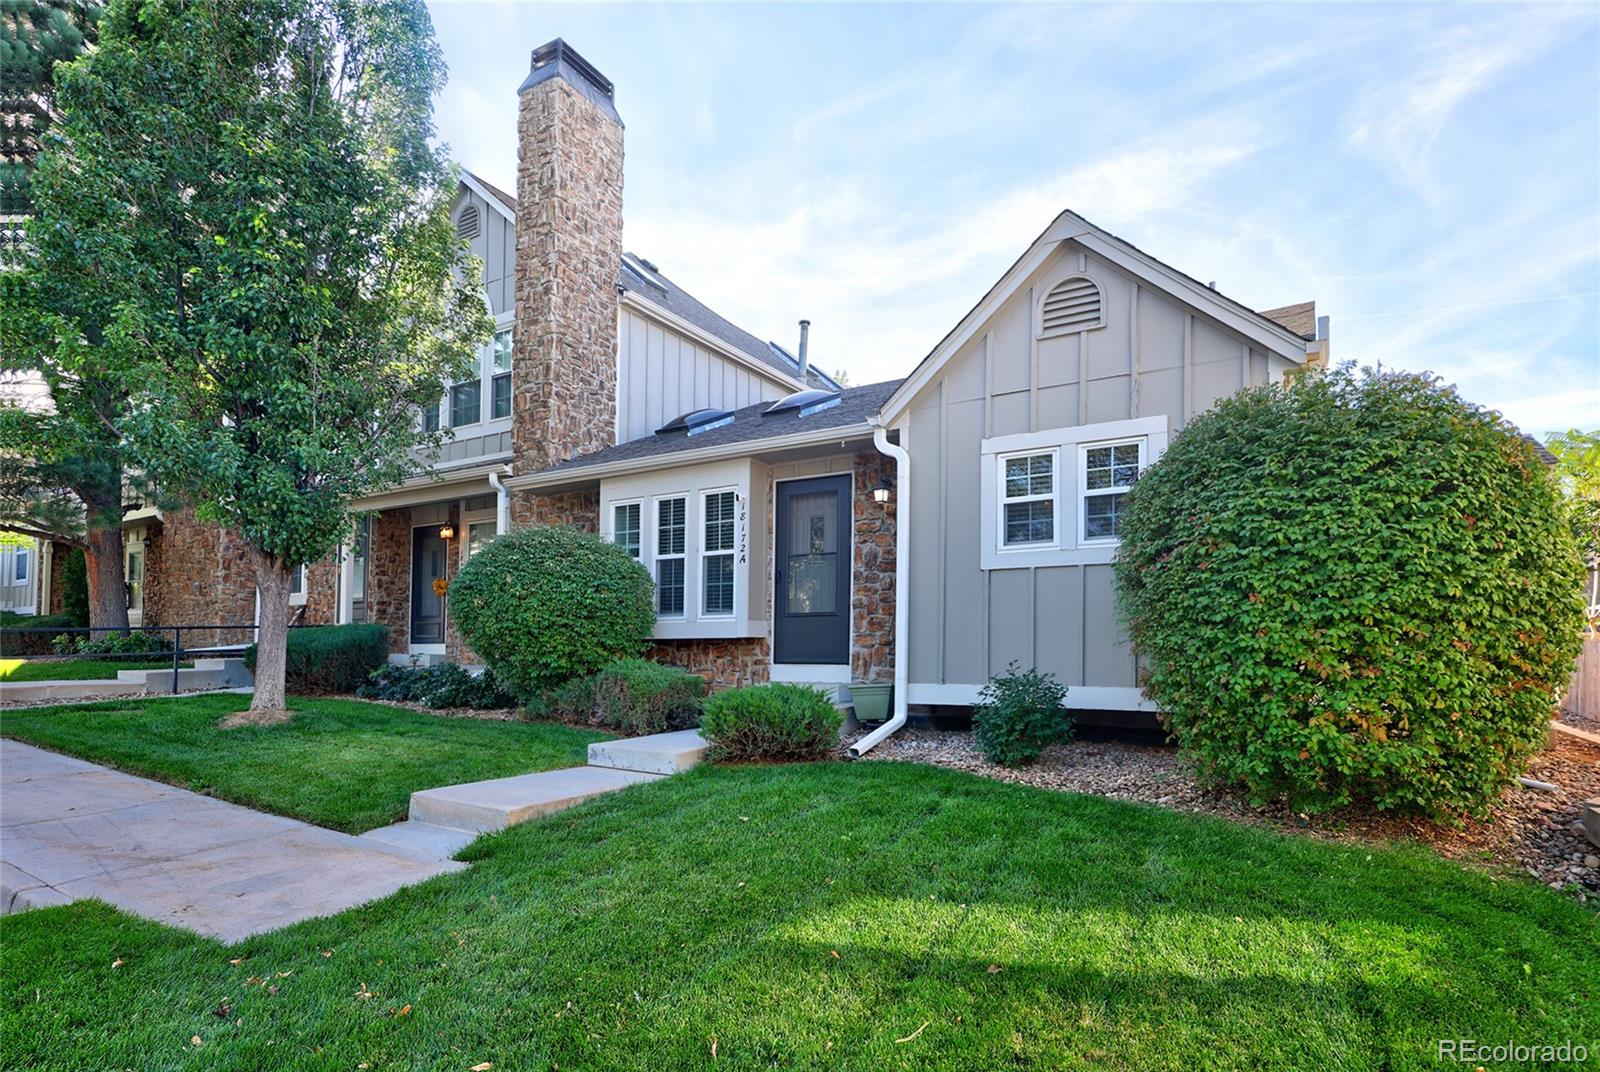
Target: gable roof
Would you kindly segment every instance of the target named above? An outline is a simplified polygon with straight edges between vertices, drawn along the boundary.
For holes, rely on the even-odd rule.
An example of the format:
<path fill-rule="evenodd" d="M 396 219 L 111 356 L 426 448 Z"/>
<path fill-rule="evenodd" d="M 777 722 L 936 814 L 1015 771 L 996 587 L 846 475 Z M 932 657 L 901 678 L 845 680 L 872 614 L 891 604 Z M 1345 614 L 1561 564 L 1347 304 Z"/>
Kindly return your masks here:
<path fill-rule="evenodd" d="M 727 320 L 661 274 L 654 264 L 637 254 L 625 253 L 619 268 L 618 287 L 624 291 L 633 293 L 692 325 L 731 349 L 797 383 L 799 379 L 798 361 L 787 351 L 773 343 L 765 342 Z M 516 197 L 466 169 L 461 169 L 461 181 L 514 224 L 518 201 Z M 808 385 L 837 390 L 841 386 L 830 376 L 814 366 L 808 370 Z"/>
<path fill-rule="evenodd" d="M 1261 315 L 1279 324 L 1308 341 L 1316 339 L 1316 324 L 1315 301 L 1309 301 L 1261 311 Z"/>
<path fill-rule="evenodd" d="M 733 421 L 692 436 L 680 432 L 650 435 L 585 454 L 526 476 L 507 479 L 508 486 L 520 487 L 557 482 L 563 478 L 582 479 L 592 470 L 605 470 L 592 476 L 616 475 L 616 469 L 649 469 L 696 461 L 704 454 L 748 454 L 760 449 L 763 443 L 813 435 L 825 440 L 870 437 L 874 427 L 871 418 L 901 382 L 896 380 L 842 390 L 838 405 L 801 416 L 799 410 L 765 415 L 776 403 L 764 400 L 733 412 Z"/>
<path fill-rule="evenodd" d="M 1061 212 L 975 305 L 915 368 L 885 405 L 878 418 L 885 423 L 891 422 L 1028 276 L 1044 264 L 1050 254 L 1064 241 L 1072 240 L 1152 286 L 1206 312 L 1217 321 L 1273 353 L 1304 364 L 1307 354 L 1306 340 L 1287 326 L 1226 296 L 1067 209 Z"/>

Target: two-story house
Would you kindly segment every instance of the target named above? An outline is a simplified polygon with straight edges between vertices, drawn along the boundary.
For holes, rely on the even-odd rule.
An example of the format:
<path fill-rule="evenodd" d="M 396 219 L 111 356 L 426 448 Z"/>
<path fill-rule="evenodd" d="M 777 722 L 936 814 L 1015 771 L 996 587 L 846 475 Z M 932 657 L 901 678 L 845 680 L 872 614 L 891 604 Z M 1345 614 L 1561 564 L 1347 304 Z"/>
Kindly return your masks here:
<path fill-rule="evenodd" d="M 1327 356 L 1327 328 L 1309 303 L 1258 313 L 1070 212 L 1061 212 L 956 325 L 928 325 L 933 349 L 902 380 L 843 389 L 789 351 L 737 328 L 678 287 L 651 262 L 623 250 L 623 130 L 611 83 L 559 39 L 536 50 L 520 93 L 516 195 L 464 174 L 454 220 L 484 264 L 485 297 L 498 325 L 475 370 L 422 419 L 453 432 L 432 473 L 359 503 L 360 535 L 339 561 L 312 564 L 297 587 L 307 620 L 383 622 L 395 657 L 468 658 L 432 581 L 450 578 L 473 553 L 509 525 L 570 523 L 627 547 L 657 580 L 655 657 L 690 667 L 721 685 L 779 678 L 826 684 L 895 680 L 899 708 L 971 704 L 981 686 L 1013 660 L 1057 673 L 1074 707 L 1119 712 L 1150 710 L 1136 683 L 1135 659 L 1117 625 L 1111 577 L 1121 495 L 1191 417 L 1241 387 L 1270 383 Z M 252 613 L 244 563 L 221 532 L 180 547 L 200 526 L 168 518 L 143 534 L 145 614 Z"/>

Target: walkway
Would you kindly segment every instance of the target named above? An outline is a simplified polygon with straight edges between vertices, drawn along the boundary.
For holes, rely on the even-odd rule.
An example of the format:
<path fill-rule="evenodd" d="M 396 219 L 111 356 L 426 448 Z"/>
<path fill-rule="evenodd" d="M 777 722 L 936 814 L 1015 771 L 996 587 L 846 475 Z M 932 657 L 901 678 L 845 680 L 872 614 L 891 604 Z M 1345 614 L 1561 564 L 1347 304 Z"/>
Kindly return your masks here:
<path fill-rule="evenodd" d="M 131 913 L 231 942 L 254 934 L 353 907 L 425 879 L 464 868 L 464 864 L 266 814 L 5 739 L 0 742 L 0 913 L 96 897 Z"/>

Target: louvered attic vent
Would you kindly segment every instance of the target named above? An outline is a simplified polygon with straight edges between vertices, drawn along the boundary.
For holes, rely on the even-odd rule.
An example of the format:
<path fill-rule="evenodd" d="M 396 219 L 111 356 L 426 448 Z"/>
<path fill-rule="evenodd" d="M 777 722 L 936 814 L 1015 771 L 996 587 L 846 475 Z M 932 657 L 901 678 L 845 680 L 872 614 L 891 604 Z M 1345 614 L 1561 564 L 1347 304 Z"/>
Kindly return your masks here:
<path fill-rule="evenodd" d="M 1047 294 L 1041 307 L 1040 336 L 1050 336 L 1082 331 L 1103 326 L 1102 293 L 1095 282 L 1085 277 L 1072 277 L 1057 284 Z"/>
<path fill-rule="evenodd" d="M 458 218 L 457 223 L 458 236 L 469 241 L 476 238 L 480 235 L 480 217 L 478 208 L 474 205 L 469 205 L 463 209 Z"/>

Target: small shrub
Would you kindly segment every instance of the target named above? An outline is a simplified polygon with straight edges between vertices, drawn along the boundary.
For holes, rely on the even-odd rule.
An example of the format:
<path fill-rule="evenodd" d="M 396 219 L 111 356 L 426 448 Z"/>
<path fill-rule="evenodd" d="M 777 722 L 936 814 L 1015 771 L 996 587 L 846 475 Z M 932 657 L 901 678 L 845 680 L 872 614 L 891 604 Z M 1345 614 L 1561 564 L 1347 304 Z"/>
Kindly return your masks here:
<path fill-rule="evenodd" d="M 1281 388 L 1243 391 L 1190 422 L 1135 484 L 1124 505 L 1116 570 L 1120 606 L 1149 669 L 1146 686 L 1179 744 L 1215 780 L 1242 783 L 1259 800 L 1282 796 L 1298 809 L 1320 810 L 1363 799 L 1382 809 L 1443 814 L 1484 811 L 1546 739 L 1555 693 L 1565 682 L 1581 640 L 1583 569 L 1555 480 L 1517 431 L 1497 414 L 1469 404 L 1432 377 L 1399 372 L 1358 374 L 1348 368 Z"/>
<path fill-rule="evenodd" d="M 1023 766 L 1036 760 L 1047 746 L 1071 737 L 1073 719 L 1063 705 L 1068 690 L 1050 674 L 1033 669 L 1022 671 L 1018 663 L 1012 662 L 1005 674 L 986 683 L 973 710 L 974 736 L 984 755 L 992 762 L 1009 767 Z"/>
<path fill-rule="evenodd" d="M 90 624 L 86 567 L 86 557 L 83 549 L 76 547 L 64 547 L 57 545 L 56 553 L 62 560 L 60 582 L 64 615 L 75 626 L 83 627 Z"/>
<path fill-rule="evenodd" d="M 698 724 L 702 699 L 707 691 L 703 678 L 680 668 L 644 659 L 616 660 L 591 677 L 577 678 L 556 690 L 549 699 L 549 713 L 564 721 L 613 729 L 628 735 L 642 735 L 686 729 Z"/>
<path fill-rule="evenodd" d="M 612 660 L 640 654 L 654 627 L 654 586 L 646 569 L 621 548 L 566 526 L 537 526 L 501 535 L 464 565 L 449 589 L 450 611 L 467 643 L 519 697 L 531 698 L 581 675 L 592 674 Z"/>
<path fill-rule="evenodd" d="M 135 655 L 171 651 L 172 644 L 165 634 L 157 632 L 130 631 L 87 634 L 61 634 L 52 641 L 51 646 L 54 653 L 60 655 L 104 655 L 123 654 Z"/>
<path fill-rule="evenodd" d="M 386 665 L 373 672 L 365 682 L 355 690 L 357 697 L 414 703 L 433 708 L 467 708 L 483 710 L 501 709 L 517 706 L 516 697 L 506 690 L 490 667 L 476 674 L 459 665 L 447 663 L 426 667 Z"/>
<path fill-rule="evenodd" d="M 295 628 L 288 631 L 286 655 L 286 686 L 290 691 L 348 693 L 356 691 L 387 659 L 387 630 L 384 626 L 370 623 L 353 623 L 344 625 Z M 251 645 L 245 652 L 245 665 L 253 673 L 256 665 L 257 645 Z"/>
<path fill-rule="evenodd" d="M 837 745 L 842 715 L 822 692 L 812 687 L 785 683 L 770 683 L 725 691 L 708 696 L 702 704 L 701 732 L 710 744 L 708 755 L 711 760 L 806 760 L 827 756 Z"/>

